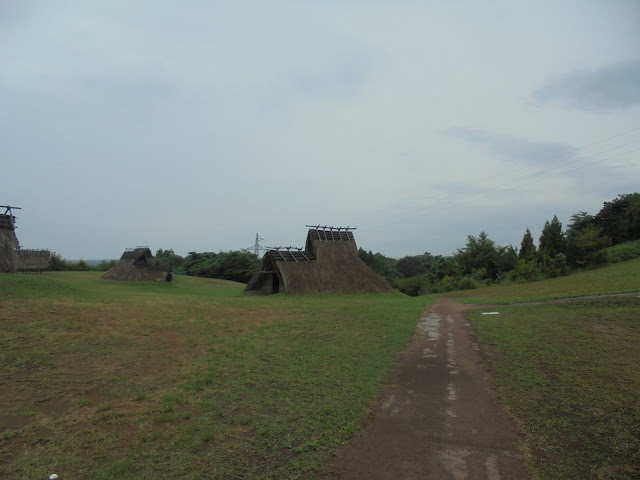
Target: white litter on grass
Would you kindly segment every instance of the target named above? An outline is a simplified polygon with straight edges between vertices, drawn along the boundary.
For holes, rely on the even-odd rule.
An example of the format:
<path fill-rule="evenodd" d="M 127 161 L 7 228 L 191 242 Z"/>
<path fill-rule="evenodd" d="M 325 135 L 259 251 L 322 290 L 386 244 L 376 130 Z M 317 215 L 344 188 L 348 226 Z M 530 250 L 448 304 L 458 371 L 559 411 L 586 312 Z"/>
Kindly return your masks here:
<path fill-rule="evenodd" d="M 54 473 L 49 476 L 49 480 L 57 480 L 59 478 L 57 474 Z"/>
<path fill-rule="evenodd" d="M 482 315 L 499 315 L 499 312 L 482 312 Z"/>

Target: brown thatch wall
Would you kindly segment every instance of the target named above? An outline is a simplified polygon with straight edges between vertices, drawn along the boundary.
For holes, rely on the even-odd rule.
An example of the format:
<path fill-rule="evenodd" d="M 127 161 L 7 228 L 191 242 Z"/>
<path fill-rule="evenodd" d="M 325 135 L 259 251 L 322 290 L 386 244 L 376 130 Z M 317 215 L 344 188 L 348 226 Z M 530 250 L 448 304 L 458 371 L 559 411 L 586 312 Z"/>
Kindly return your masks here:
<path fill-rule="evenodd" d="M 317 260 L 308 262 L 277 262 L 278 267 L 286 292 L 290 294 L 324 293 L 366 293 L 391 291 L 392 287 L 382 278 L 374 272 L 359 258 L 355 244 L 351 242 L 331 241 L 314 241 L 314 248 Z"/>
<path fill-rule="evenodd" d="M 18 263 L 18 257 L 16 251 L 18 245 L 18 241 L 14 231 L 10 228 L 0 228 L 0 273 L 12 273 L 16 272 Z"/>
<path fill-rule="evenodd" d="M 123 254 L 118 264 L 100 277 L 105 280 L 130 281 L 147 281 L 168 282 L 172 282 L 172 266 L 161 263 L 153 256 L 148 248 L 128 249 Z"/>
<path fill-rule="evenodd" d="M 393 290 L 388 282 L 374 272 L 358 257 L 356 244 L 351 236 L 342 240 L 338 238 L 318 239 L 317 231 L 311 230 L 307 239 L 306 255 L 311 259 L 305 261 L 297 254 L 298 261 L 295 261 L 291 253 L 286 252 L 282 255 L 275 251 L 268 251 L 263 258 L 260 268 L 249 281 L 244 291 L 259 291 L 263 293 L 272 293 L 285 292 L 289 294 L 330 293 L 341 293 L 345 294 L 360 293 L 386 292 Z"/>
<path fill-rule="evenodd" d="M 48 267 L 51 256 L 50 250 L 36 250 L 22 249 L 17 251 L 18 257 L 18 264 L 17 266 L 18 270 L 28 272 L 42 272 Z"/>
<path fill-rule="evenodd" d="M 170 282 L 172 279 L 172 272 L 170 270 L 154 270 L 144 267 L 138 267 L 131 265 L 121 265 L 120 263 L 105 273 L 101 278 L 105 280 L 134 281 L 147 281 Z"/>

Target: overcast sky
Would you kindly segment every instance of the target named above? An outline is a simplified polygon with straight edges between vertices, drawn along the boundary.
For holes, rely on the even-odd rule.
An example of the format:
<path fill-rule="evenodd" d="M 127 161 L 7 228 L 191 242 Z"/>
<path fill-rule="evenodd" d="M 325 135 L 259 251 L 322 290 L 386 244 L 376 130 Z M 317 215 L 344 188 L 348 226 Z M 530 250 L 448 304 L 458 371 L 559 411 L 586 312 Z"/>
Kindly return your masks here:
<path fill-rule="evenodd" d="M 514 1 L 268 1 L 72 0 L 61 2 L 0 0 L 0 204 L 18 205 L 17 234 L 23 248 L 48 248 L 68 259 L 119 258 L 125 248 L 147 244 L 152 250 L 172 248 L 178 253 L 239 249 L 251 246 L 258 231 L 267 246 L 304 246 L 307 224 L 355 226 L 358 246 L 394 257 L 428 252 L 448 255 L 465 245 L 467 235 L 485 231 L 497 244 L 518 246 L 528 226 L 537 240 L 545 220 L 557 215 L 565 226 L 570 214 L 583 210 L 596 214 L 604 201 L 640 190 L 640 3 L 636 0 Z"/>

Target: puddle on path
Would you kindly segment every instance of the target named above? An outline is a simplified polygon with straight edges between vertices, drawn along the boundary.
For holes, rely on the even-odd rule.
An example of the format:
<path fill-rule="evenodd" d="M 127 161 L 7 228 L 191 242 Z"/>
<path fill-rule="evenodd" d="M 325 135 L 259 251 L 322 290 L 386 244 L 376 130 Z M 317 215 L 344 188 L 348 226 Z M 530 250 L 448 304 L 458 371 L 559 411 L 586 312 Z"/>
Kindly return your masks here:
<path fill-rule="evenodd" d="M 442 317 L 435 313 L 430 313 L 427 317 L 423 317 L 418 325 L 418 327 L 424 331 L 427 335 L 429 341 L 437 341 L 440 337 L 439 328 Z"/>

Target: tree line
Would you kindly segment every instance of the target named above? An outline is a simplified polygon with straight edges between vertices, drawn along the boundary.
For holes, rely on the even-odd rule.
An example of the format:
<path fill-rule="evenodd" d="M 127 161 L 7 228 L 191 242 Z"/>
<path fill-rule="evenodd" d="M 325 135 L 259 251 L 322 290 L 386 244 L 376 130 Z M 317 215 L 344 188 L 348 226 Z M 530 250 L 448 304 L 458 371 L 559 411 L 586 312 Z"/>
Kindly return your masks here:
<path fill-rule="evenodd" d="M 595 215 L 582 211 L 572 215 L 565 231 L 557 216 L 545 222 L 537 246 L 528 227 L 525 232 L 519 247 L 497 245 L 484 231 L 477 236 L 469 235 L 465 247 L 458 249 L 453 256 L 435 256 L 427 252 L 421 255 L 407 256 L 397 260 L 360 248 L 358 252 L 361 259 L 375 271 L 389 280 L 392 285 L 407 294 L 416 295 L 476 288 L 489 285 L 533 281 L 565 275 L 577 269 L 600 265 L 610 261 L 607 247 L 640 239 L 640 193 L 620 195 L 610 202 L 605 202 L 601 210 Z"/>
<path fill-rule="evenodd" d="M 173 273 L 178 274 L 223 279 L 246 283 L 259 266 L 259 260 L 253 254 L 246 251 L 210 252 L 191 252 L 185 257 L 178 255 L 171 249 L 164 249 L 160 248 L 156 252 L 155 256 L 159 261 L 172 266 Z M 48 270 L 53 271 L 106 271 L 118 264 L 118 260 L 104 260 L 96 265 L 90 265 L 85 260 L 73 261 L 67 261 L 58 254 L 53 252 L 50 261 Z"/>
<path fill-rule="evenodd" d="M 526 282 L 565 275 L 574 270 L 604 264 L 611 260 L 605 248 L 640 238 L 640 193 L 620 195 L 610 202 L 606 202 L 595 216 L 583 211 L 573 214 L 565 230 L 556 216 L 545 222 L 537 246 L 529 229 L 525 231 L 519 247 L 497 245 L 485 232 L 467 236 L 466 245 L 451 256 L 432 255 L 428 252 L 396 259 L 360 248 L 357 253 L 367 265 L 390 282 L 396 288 L 409 295 L 446 292 L 502 283 Z M 259 266 L 260 260 L 248 250 L 235 250 L 224 252 L 190 252 L 184 258 L 170 249 L 158 249 L 155 256 L 159 260 L 172 266 L 175 274 L 224 279 L 246 283 Z M 116 260 L 104 261 L 94 267 L 83 261 L 67 262 L 54 252 L 48 270 L 92 270 L 105 271 L 117 264 Z"/>
<path fill-rule="evenodd" d="M 50 271 L 106 271 L 118 264 L 116 260 L 103 260 L 99 263 L 95 265 L 91 265 L 84 260 L 73 261 L 65 260 L 59 253 L 52 252 L 47 270 Z"/>

